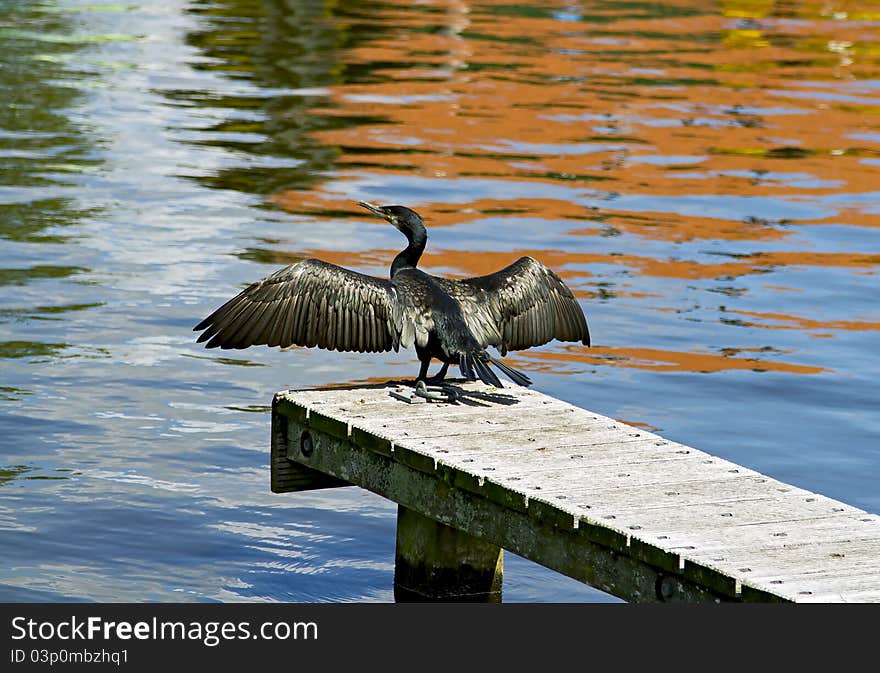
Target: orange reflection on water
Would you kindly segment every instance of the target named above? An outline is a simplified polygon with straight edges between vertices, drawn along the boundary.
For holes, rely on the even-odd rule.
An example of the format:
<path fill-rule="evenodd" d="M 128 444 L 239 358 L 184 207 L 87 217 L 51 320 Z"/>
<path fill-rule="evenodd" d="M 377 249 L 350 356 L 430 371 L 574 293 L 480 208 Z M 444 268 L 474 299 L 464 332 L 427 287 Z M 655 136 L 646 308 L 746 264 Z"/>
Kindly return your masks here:
<path fill-rule="evenodd" d="M 866 22 L 880 20 L 880 4 L 731 0 L 715 5 L 695 1 L 547 7 L 546 3 L 462 2 L 447 0 L 416 6 L 381 6 L 358 30 L 372 36 L 349 49 L 344 59 L 368 73 L 333 87 L 326 103 L 310 112 L 333 121 L 314 134 L 316 142 L 339 150 L 328 182 L 271 196 L 276 204 L 289 211 L 319 218 L 325 213 L 369 217 L 353 203 L 362 197 L 385 203 L 403 200 L 381 192 L 393 189 L 417 195 L 402 203 L 420 211 L 430 228 L 492 226 L 496 238 L 508 219 L 544 227 L 569 245 L 511 240 L 505 251 L 456 248 L 428 246 L 422 266 L 427 270 L 468 277 L 491 273 L 528 254 L 555 269 L 581 298 L 643 298 L 647 309 L 670 313 L 681 310 L 682 295 L 657 295 L 650 279 L 677 279 L 681 288 L 782 271 L 797 268 L 843 270 L 851 274 L 876 274 L 880 259 L 857 235 L 830 246 L 820 228 L 828 225 L 869 232 L 879 226 L 877 168 L 880 161 L 880 97 L 874 84 L 880 68 L 880 38 Z M 700 372 L 745 369 L 805 374 L 822 372 L 822 368 L 743 356 L 642 349 L 552 349 L 527 355 L 539 366 L 558 360 L 644 369 Z M 726 312 L 752 319 L 745 327 L 812 331 L 817 338 L 836 330 L 878 330 L 878 322 L 849 317 L 835 321 L 789 315 L 781 298 L 778 312 L 728 306 Z M 397 250 L 308 250 L 290 256 L 311 255 L 344 266 L 386 270 Z M 787 277 L 775 286 L 803 292 Z M 649 287 L 632 288 L 637 279 Z"/>
<path fill-rule="evenodd" d="M 427 249 L 421 264 L 425 269 L 448 268 L 455 269 L 454 276 L 479 276 L 488 274 L 504 267 L 525 255 L 534 257 L 552 268 L 562 277 L 587 277 L 593 274 L 587 267 L 599 264 L 624 265 L 641 275 L 665 278 L 696 279 L 720 279 L 765 272 L 776 266 L 829 266 L 862 268 L 875 266 L 879 263 L 877 255 L 838 253 L 771 252 L 745 256 L 731 261 L 709 264 L 686 260 L 657 259 L 649 257 L 622 254 L 572 253 L 557 250 L 523 249 L 511 251 L 463 250 L 451 249 L 439 251 Z M 274 258 L 279 261 L 300 259 L 304 255 L 313 256 L 328 262 L 345 266 L 389 266 L 398 250 L 337 251 L 333 250 L 309 250 L 298 254 L 275 253 Z M 576 271 L 569 268 L 573 264 L 583 268 Z"/>
<path fill-rule="evenodd" d="M 826 330 L 867 331 L 880 330 L 880 321 L 831 320 L 827 321 L 816 320 L 787 314 L 770 312 L 761 312 L 727 309 L 726 313 L 731 313 L 759 319 L 759 322 L 744 322 L 744 326 L 768 329 Z"/>
<path fill-rule="evenodd" d="M 606 211 L 597 217 L 604 225 L 611 226 L 618 231 L 637 235 L 647 239 L 653 239 L 680 242 L 702 239 L 767 241 L 782 239 L 789 236 L 791 232 L 767 222 L 755 219 L 735 220 L 664 213 L 660 212 L 620 213 Z M 596 235 L 597 229 L 586 228 L 571 230 L 572 235 Z"/>
<path fill-rule="evenodd" d="M 593 347 L 588 350 L 570 346 L 564 346 L 556 349 L 530 352 L 522 356 L 529 361 L 541 363 L 537 366 L 543 371 L 558 373 L 566 373 L 555 368 L 553 363 L 577 363 L 593 366 L 603 365 L 657 371 L 670 371 L 708 373 L 732 370 L 770 371 L 798 374 L 817 374 L 831 371 L 821 367 L 802 365 L 770 360 L 734 357 L 733 353 L 743 352 L 749 349 L 739 349 L 727 354 L 717 354 L 644 348 Z"/>
<path fill-rule="evenodd" d="M 525 371 L 569 375 L 577 372 L 558 364 L 579 364 L 593 368 L 599 366 L 611 366 L 656 371 L 710 373 L 734 370 L 747 370 L 759 372 L 782 372 L 796 374 L 815 374 L 826 373 L 831 370 L 820 367 L 745 357 L 734 357 L 738 352 L 745 352 L 749 349 L 719 354 L 686 352 L 644 348 L 629 348 L 595 347 L 588 349 L 578 346 L 558 346 L 547 350 L 511 352 L 503 359 Z M 367 385 L 388 383 L 388 377 L 369 377 L 350 382 Z M 402 371 L 401 381 L 410 381 L 415 377 L 416 369 L 409 378 L 405 370 L 409 363 L 394 362 Z M 412 368 L 418 365 L 413 352 Z M 323 387 L 335 387 L 339 383 L 328 383 Z"/>
<path fill-rule="evenodd" d="M 728 3 L 726 13 L 642 19 L 618 18 L 607 22 L 580 24 L 511 14 L 502 21 L 490 13 L 462 14 L 460 5 L 450 3 L 446 30 L 407 33 L 404 41 L 397 30 L 377 32 L 377 40 L 349 52 L 354 62 L 389 64 L 378 73 L 385 81 L 343 85 L 334 89 L 334 107 L 320 111 L 328 115 L 363 114 L 387 121 L 322 132 L 318 137 L 326 144 L 358 149 L 358 154 L 340 157 L 341 164 L 375 162 L 371 170 L 392 171 L 405 166 L 425 175 L 448 177 L 478 175 L 553 180 L 565 175 L 584 180 L 612 180 L 616 190 L 663 194 L 673 192 L 751 195 L 766 193 L 766 187 L 750 176 L 682 179 L 665 164 L 641 163 L 642 157 L 684 157 L 716 172 L 775 173 L 792 149 L 803 152 L 798 170 L 811 175 L 828 175 L 825 185 L 788 184 L 804 194 L 873 189 L 872 172 L 860 163 L 860 156 L 877 156 L 877 149 L 847 138 L 854 132 L 871 130 L 873 124 L 852 114 L 852 101 L 821 103 L 822 88 L 804 89 L 793 76 L 804 67 L 821 82 L 841 79 L 839 51 L 854 48 L 864 33 L 858 25 L 839 21 L 833 26 L 772 24 L 775 34 L 757 39 L 768 47 L 755 50 L 756 41 L 726 40 L 731 35 L 754 32 L 730 27 L 730 16 L 754 14 L 744 3 Z M 876 65 L 876 55 L 867 51 L 859 61 L 847 64 L 849 76 Z M 421 15 L 424 28 L 437 28 L 438 15 Z M 820 102 L 798 103 L 800 94 L 814 94 Z M 419 14 L 411 13 L 408 22 L 418 22 Z M 691 11 L 693 3 L 674 3 Z M 817 112 L 822 124 L 809 123 Z M 387 19 L 400 21 L 400 11 Z"/>

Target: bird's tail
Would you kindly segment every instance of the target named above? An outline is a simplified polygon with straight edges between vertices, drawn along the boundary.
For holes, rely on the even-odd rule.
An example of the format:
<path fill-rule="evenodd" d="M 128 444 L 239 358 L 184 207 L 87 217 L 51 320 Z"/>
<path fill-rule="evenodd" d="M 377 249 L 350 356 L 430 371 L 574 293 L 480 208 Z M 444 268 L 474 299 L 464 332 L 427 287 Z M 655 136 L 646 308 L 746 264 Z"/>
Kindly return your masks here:
<path fill-rule="evenodd" d="M 503 387 L 501 381 L 489 365 L 490 362 L 515 383 L 521 386 L 529 386 L 532 382 L 526 375 L 512 368 L 501 360 L 494 358 L 484 351 L 477 353 L 459 354 L 459 366 L 462 376 L 469 381 L 480 379 L 483 383 L 499 388 Z"/>
<path fill-rule="evenodd" d="M 532 380 L 525 374 L 511 367 L 499 359 L 489 356 L 488 359 L 503 373 L 519 386 L 527 387 L 532 384 Z"/>
<path fill-rule="evenodd" d="M 486 353 L 461 353 L 459 356 L 459 366 L 462 376 L 466 379 L 471 381 L 478 379 L 487 385 L 498 387 L 503 387 L 497 376 L 487 364 Z"/>
<path fill-rule="evenodd" d="M 465 380 L 472 381 L 477 379 L 472 369 L 470 361 L 470 356 L 466 354 L 459 354 L 459 368 L 462 376 Z"/>

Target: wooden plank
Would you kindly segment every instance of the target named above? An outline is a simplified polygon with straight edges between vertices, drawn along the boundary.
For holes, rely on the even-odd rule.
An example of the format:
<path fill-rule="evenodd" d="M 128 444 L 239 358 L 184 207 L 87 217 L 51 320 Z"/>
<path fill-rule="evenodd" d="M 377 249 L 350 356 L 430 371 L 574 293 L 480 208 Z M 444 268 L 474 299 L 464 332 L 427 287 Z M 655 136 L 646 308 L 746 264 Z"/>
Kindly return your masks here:
<path fill-rule="evenodd" d="M 471 458 L 490 464 L 494 461 L 510 457 L 516 458 L 525 452 L 539 460 L 541 455 L 579 456 L 587 460 L 591 454 L 609 450 L 606 445 L 641 441 L 640 446 L 672 446 L 669 442 L 647 441 L 637 433 L 625 435 L 617 428 L 589 426 L 577 422 L 559 426 L 540 425 L 514 429 L 480 428 L 484 431 L 454 435 L 413 438 L 412 445 L 438 459 L 449 462 L 459 459 Z M 583 449 L 590 449 L 586 456 Z"/>
<path fill-rule="evenodd" d="M 518 411 L 529 409 L 559 410 L 564 409 L 578 409 L 569 404 L 523 388 L 506 389 L 495 394 L 481 393 L 482 398 L 469 398 L 471 403 L 441 404 L 435 403 L 407 404 L 390 396 L 390 390 L 412 390 L 392 385 L 384 385 L 367 388 L 314 390 L 308 390 L 307 407 L 353 419 L 361 419 L 372 424 L 386 424 L 400 418 L 402 413 L 408 419 L 436 417 L 441 408 L 444 417 L 467 416 L 478 418 L 485 415 L 485 410 L 515 404 Z M 299 391 L 284 391 L 278 394 L 287 399 L 302 399 Z M 501 401 L 493 403 L 492 399 Z"/>
<path fill-rule="evenodd" d="M 856 541 L 876 541 L 879 537 L 877 524 L 866 524 L 861 518 L 845 515 L 837 517 L 830 517 L 792 522 L 759 524 L 745 527 L 733 535 L 728 529 L 718 529 L 714 532 L 702 531 L 696 536 L 685 533 L 671 533 L 663 537 L 672 549 L 688 550 L 689 556 L 719 559 L 743 560 L 754 557 L 754 550 L 779 546 L 789 546 L 804 545 L 813 550 L 821 549 L 821 545 L 831 545 Z"/>
<path fill-rule="evenodd" d="M 880 586 L 876 562 L 880 548 L 880 517 L 843 503 L 781 482 L 731 462 L 525 388 L 511 387 L 500 391 L 477 384 L 462 384 L 475 405 L 407 404 L 389 397 L 389 385 L 347 390 L 291 391 L 279 395 L 278 413 L 288 418 L 287 438 L 307 430 L 323 451 L 306 457 L 296 451 L 285 458 L 344 483 L 356 483 L 420 513 L 630 600 L 762 600 L 815 601 L 820 595 L 832 600 L 872 600 Z"/>
<path fill-rule="evenodd" d="M 809 590 L 798 592 L 798 597 L 797 602 L 810 603 L 880 603 L 880 589 L 869 589 L 865 590 L 855 589 L 845 593 L 833 592 L 825 592 L 815 593 Z"/>

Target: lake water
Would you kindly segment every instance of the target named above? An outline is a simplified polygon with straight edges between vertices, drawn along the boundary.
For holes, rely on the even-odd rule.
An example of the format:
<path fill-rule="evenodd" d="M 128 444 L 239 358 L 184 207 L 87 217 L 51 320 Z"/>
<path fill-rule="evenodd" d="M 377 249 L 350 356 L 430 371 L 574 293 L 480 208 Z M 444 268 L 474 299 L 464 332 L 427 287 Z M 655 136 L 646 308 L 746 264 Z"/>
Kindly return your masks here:
<path fill-rule="evenodd" d="M 193 325 L 242 286 L 306 255 L 384 276 L 403 238 L 355 204 L 359 199 L 408 205 L 424 215 L 431 233 L 424 268 L 454 276 L 485 274 L 529 253 L 559 271 L 583 303 L 594 338 L 592 349 L 556 343 L 509 357 L 541 391 L 880 514 L 880 190 L 880 4 L 816 1 L 419 2 L 407 7 L 387 3 L 263 0 L 9 1 L 0 9 L 0 601 L 391 601 L 396 505 L 355 488 L 273 496 L 269 491 L 269 403 L 275 390 L 412 377 L 419 369 L 414 354 L 338 354 L 311 349 L 209 352 L 194 343 Z M 505 570 L 505 601 L 603 601 L 615 599 L 508 553 Z"/>

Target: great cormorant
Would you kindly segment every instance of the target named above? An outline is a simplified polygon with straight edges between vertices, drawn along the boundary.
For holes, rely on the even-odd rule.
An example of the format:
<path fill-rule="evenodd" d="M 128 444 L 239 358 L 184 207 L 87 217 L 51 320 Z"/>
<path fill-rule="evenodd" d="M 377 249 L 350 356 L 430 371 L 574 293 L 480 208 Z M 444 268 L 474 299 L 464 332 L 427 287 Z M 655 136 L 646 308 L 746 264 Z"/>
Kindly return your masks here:
<path fill-rule="evenodd" d="M 281 269 L 244 289 L 197 325 L 193 331 L 204 331 L 197 340 L 208 348 L 239 349 L 255 345 L 317 347 L 342 351 L 379 352 L 414 346 L 421 365 L 417 379 L 434 383 L 444 380 L 449 364 L 457 364 L 464 378 L 502 387 L 489 362 L 518 385 L 531 385 L 531 379 L 485 351 L 493 345 L 502 353 L 546 344 L 553 339 L 591 344 L 584 312 L 570 290 L 554 272 L 532 257 L 523 257 L 506 268 L 485 276 L 456 280 L 429 275 L 416 267 L 427 243 L 427 230 L 419 214 L 400 205 L 379 206 L 359 201 L 362 206 L 391 223 L 408 238 L 408 245 L 392 261 L 389 280 L 359 273 L 315 259 L 305 259 Z M 426 379 L 432 357 L 444 363 L 435 377 Z"/>

